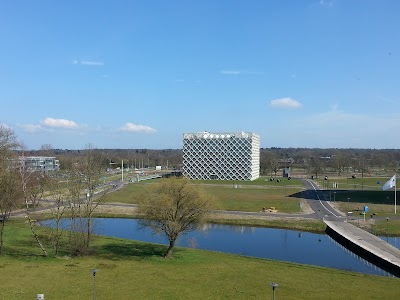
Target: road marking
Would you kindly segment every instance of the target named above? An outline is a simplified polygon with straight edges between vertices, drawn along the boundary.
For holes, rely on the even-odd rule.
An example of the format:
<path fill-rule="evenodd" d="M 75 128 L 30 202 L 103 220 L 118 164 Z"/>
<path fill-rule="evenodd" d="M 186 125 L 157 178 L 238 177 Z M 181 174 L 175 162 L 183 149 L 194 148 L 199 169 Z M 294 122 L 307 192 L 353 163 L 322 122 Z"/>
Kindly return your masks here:
<path fill-rule="evenodd" d="M 334 213 L 327 207 L 323 204 L 317 192 L 316 188 L 313 183 L 314 182 L 309 181 L 311 180 L 305 180 L 310 183 L 316 193 L 318 199 L 321 205 L 329 212 L 337 218 L 340 218 L 340 216 L 339 216 Z"/>

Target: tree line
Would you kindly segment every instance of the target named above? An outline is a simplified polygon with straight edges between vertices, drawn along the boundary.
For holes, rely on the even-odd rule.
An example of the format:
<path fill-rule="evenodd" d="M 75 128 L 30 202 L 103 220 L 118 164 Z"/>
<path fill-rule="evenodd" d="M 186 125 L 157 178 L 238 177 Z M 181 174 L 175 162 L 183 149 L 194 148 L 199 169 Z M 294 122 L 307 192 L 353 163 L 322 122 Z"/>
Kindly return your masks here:
<path fill-rule="evenodd" d="M 275 148 L 265 149 L 260 150 L 260 171 L 261 175 L 274 175 L 281 169 L 287 167 L 298 170 L 304 174 L 308 174 L 317 178 L 321 174 L 334 174 L 338 176 L 345 174 L 358 175 L 362 177 L 367 176 L 377 176 L 393 174 L 399 171 L 400 155 L 400 150 L 396 149 L 328 149 L 288 148 Z"/>
<path fill-rule="evenodd" d="M 61 172 L 57 174 L 28 169 L 23 162 L 23 157 L 30 155 L 52 156 L 59 153 L 48 145 L 43 146 L 39 152 L 24 151 L 12 130 L 0 125 L 0 256 L 3 252 L 4 244 L 4 232 L 8 220 L 13 213 L 24 214 L 33 237 L 44 256 L 48 256 L 48 249 L 37 229 L 36 213 L 39 206 L 48 211 L 44 216 L 54 221 L 50 234 L 51 247 L 56 255 L 65 250 L 65 240 L 71 255 L 79 255 L 90 254 L 92 241 L 92 225 L 94 214 L 99 205 L 105 201 L 105 195 L 112 189 L 112 185 L 106 184 L 103 177 L 110 161 L 114 160 L 117 155 L 132 153 L 143 155 L 159 158 L 161 152 L 163 159 L 174 157 L 176 154 L 166 150 L 154 154 L 155 151 L 110 151 L 95 149 L 89 144 L 85 150 L 66 151 L 67 158 Z M 167 181 L 146 188 L 140 196 L 138 212 L 141 217 L 141 226 L 150 228 L 156 233 L 163 233 L 170 242 L 164 254 L 164 258 L 170 256 L 176 240 L 182 233 L 193 230 L 204 220 L 210 208 L 211 198 L 198 186 L 190 184 L 189 180 L 182 178 L 172 178 Z M 70 220 L 68 228 L 64 228 L 62 222 L 65 217 Z"/>
<path fill-rule="evenodd" d="M 51 176 L 45 172 L 28 169 L 23 162 L 24 153 L 21 146 L 12 130 L 0 125 L 0 254 L 2 254 L 4 246 L 4 230 L 12 213 L 24 215 L 33 237 L 44 256 L 49 256 L 46 247 L 37 231 L 37 224 L 35 211 L 39 204 L 51 212 L 46 216 L 55 221 L 50 233 L 51 245 L 57 255 L 60 249 L 64 229 L 61 223 L 64 217 L 68 217 L 71 223 L 68 233 L 68 247 L 71 254 L 76 255 L 83 254 L 89 251 L 92 239 L 92 222 L 94 211 L 103 200 L 110 187 L 102 184 L 102 176 L 104 176 L 104 165 L 106 158 L 96 151 L 89 145 L 86 150 L 81 151 L 81 155 L 72 158 L 68 166 L 64 171 L 65 176 L 62 178 Z"/>
<path fill-rule="evenodd" d="M 377 176 L 379 172 L 389 174 L 399 171 L 400 155 L 400 149 L 338 149 L 332 148 L 328 149 L 312 148 L 284 148 L 272 147 L 272 148 L 260 148 L 260 174 L 263 176 L 276 176 L 281 169 L 287 167 L 298 170 L 302 173 L 317 176 L 323 173 L 333 173 L 338 175 L 355 173 L 361 176 L 372 173 Z M 165 169 L 182 169 L 182 149 L 94 149 L 97 153 L 105 158 L 103 165 L 105 167 L 122 167 L 122 160 L 125 166 L 140 168 L 153 168 L 156 166 L 161 166 Z M 75 159 L 80 156 L 84 150 L 53 149 L 50 145 L 43 145 L 40 150 L 25 151 L 25 155 L 44 155 L 57 157 L 60 161 L 62 168 L 69 168 Z"/>
<path fill-rule="evenodd" d="M 150 168 L 157 167 L 182 169 L 182 150 L 178 149 L 96 149 L 90 145 L 81 150 L 53 149 L 51 145 L 43 145 L 40 150 L 24 150 L 12 130 L 0 125 L 0 255 L 3 251 L 4 237 L 4 229 L 11 214 L 16 212 L 24 214 L 33 237 L 44 256 L 48 255 L 48 250 L 37 232 L 34 210 L 40 202 L 50 212 L 47 216 L 52 219 L 54 225 L 51 230 L 51 246 L 57 255 L 67 239 L 69 252 L 74 256 L 91 252 L 92 234 L 92 219 L 97 208 L 105 199 L 112 186 L 104 184 L 103 178 L 106 168 L 122 167 L 122 164 L 138 168 Z M 396 149 L 323 149 L 291 148 L 261 148 L 260 153 L 260 174 L 267 176 L 276 176 L 281 169 L 290 167 L 306 174 L 314 176 L 329 172 L 339 175 L 346 174 L 375 175 L 381 172 L 388 174 L 399 172 L 400 151 Z M 169 256 L 177 238 L 183 232 L 194 229 L 209 211 L 210 197 L 186 180 L 172 180 L 154 186 L 143 194 L 139 203 L 139 213 L 143 216 L 142 225 L 151 228 L 156 232 L 164 232 L 170 243 L 164 255 Z M 60 160 L 61 166 L 60 176 L 52 176 L 44 172 L 33 171 L 25 168 L 24 164 L 15 164 L 20 156 L 53 156 Z M 70 219 L 69 231 L 65 231 L 61 222 L 66 216 Z"/>

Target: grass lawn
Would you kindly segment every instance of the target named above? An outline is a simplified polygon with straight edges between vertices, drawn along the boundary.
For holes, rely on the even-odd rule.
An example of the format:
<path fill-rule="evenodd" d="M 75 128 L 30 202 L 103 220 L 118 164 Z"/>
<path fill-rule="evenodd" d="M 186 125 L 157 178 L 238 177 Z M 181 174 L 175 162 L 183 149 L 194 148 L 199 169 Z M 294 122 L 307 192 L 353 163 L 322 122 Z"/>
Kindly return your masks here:
<path fill-rule="evenodd" d="M 258 212 L 264 207 L 274 207 L 280 212 L 284 212 L 288 213 L 299 212 L 299 199 L 287 197 L 302 190 L 302 183 L 298 180 L 282 180 L 279 184 L 275 181 L 265 181 L 265 179 L 259 179 L 254 181 L 244 181 L 239 184 L 228 181 L 194 181 L 192 183 L 202 185 L 205 191 L 214 196 L 215 200 L 215 208 L 223 210 L 247 211 Z M 145 190 L 146 186 L 159 182 L 161 179 L 128 184 L 119 190 L 106 196 L 106 202 L 125 203 L 135 204 L 141 193 Z M 240 186 L 236 189 L 235 184 Z"/>
<path fill-rule="evenodd" d="M 274 187 L 295 186 L 303 186 L 302 182 L 298 179 L 294 179 L 288 180 L 287 178 L 277 177 L 261 177 L 257 179 L 252 181 L 246 181 L 224 180 L 193 180 L 193 184 L 210 185 L 229 185 L 256 186 Z M 274 180 L 270 182 L 270 178 L 274 178 Z"/>
<path fill-rule="evenodd" d="M 287 195 L 299 192 L 299 189 L 288 188 L 270 189 L 246 188 L 235 188 L 215 186 L 208 186 L 204 188 L 207 192 L 215 197 L 216 204 L 215 202 L 216 209 L 236 211 L 243 211 L 256 212 L 261 211 L 263 207 L 269 208 L 274 207 L 280 212 L 284 212 L 288 213 L 299 212 L 299 206 L 298 204 L 299 200 L 295 198 L 288 198 Z"/>
<path fill-rule="evenodd" d="M 164 259 L 160 257 L 166 246 L 111 238 L 101 237 L 96 240 L 94 248 L 96 255 L 87 257 L 76 257 L 44 258 L 37 255 L 39 253 L 30 240 L 27 227 L 21 222 L 12 221 L 8 224 L 6 244 L 8 255 L 0 256 L 0 275 L 2 279 L 0 295 L 0 299 L 35 299 L 37 293 L 43 293 L 46 299 L 92 299 L 93 287 L 93 276 L 90 270 L 94 268 L 98 270 L 96 277 L 96 299 L 268 299 L 272 298 L 271 282 L 279 283 L 276 293 L 276 299 L 364 299 L 397 299 L 399 295 L 400 279 L 362 274 L 304 265 L 259 259 L 193 249 L 177 248 L 172 259 Z"/>
<path fill-rule="evenodd" d="M 323 175 L 319 178 L 314 180 L 322 188 L 329 188 L 327 189 L 333 188 L 333 183 L 338 183 L 338 189 L 345 190 L 381 190 L 384 183 L 390 179 L 390 177 L 370 177 L 358 178 L 360 177 L 354 179 L 350 177 L 329 177 L 328 180 L 324 180 Z"/>

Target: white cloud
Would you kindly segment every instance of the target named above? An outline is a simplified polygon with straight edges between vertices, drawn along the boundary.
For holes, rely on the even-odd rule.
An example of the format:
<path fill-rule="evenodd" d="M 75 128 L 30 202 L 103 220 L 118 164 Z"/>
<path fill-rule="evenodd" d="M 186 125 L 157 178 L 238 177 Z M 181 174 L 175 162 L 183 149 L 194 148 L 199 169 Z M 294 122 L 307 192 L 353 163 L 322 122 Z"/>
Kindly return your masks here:
<path fill-rule="evenodd" d="M 101 61 L 81 60 L 83 61 L 75 59 L 72 63 L 76 65 L 80 65 L 95 66 L 103 66 L 104 64 L 105 63 Z"/>
<path fill-rule="evenodd" d="M 242 72 L 241 71 L 235 70 L 224 70 L 220 71 L 221 74 L 226 75 L 238 75 Z"/>
<path fill-rule="evenodd" d="M 287 97 L 285 98 L 275 99 L 270 101 L 271 106 L 275 108 L 288 109 L 292 109 L 301 108 L 302 106 L 302 104 L 296 100 L 293 99 L 289 97 Z"/>
<path fill-rule="evenodd" d="M 43 125 L 44 125 L 48 127 L 64 128 L 71 129 L 75 129 L 79 127 L 79 125 L 75 122 L 70 120 L 62 119 L 46 118 L 40 123 Z"/>
<path fill-rule="evenodd" d="M 81 63 L 82 65 L 97 66 L 103 66 L 104 64 L 104 62 L 98 61 L 82 61 Z"/>
<path fill-rule="evenodd" d="M 119 129 L 122 131 L 131 132 L 136 132 L 151 133 L 155 133 L 156 131 L 155 129 L 148 126 L 135 124 L 131 123 L 127 123 Z"/>
<path fill-rule="evenodd" d="M 333 0 L 320 0 L 319 3 L 320 5 L 325 6 L 332 7 L 333 5 Z"/>
<path fill-rule="evenodd" d="M 44 129 L 41 125 L 37 124 L 24 124 L 19 126 L 24 129 L 26 131 L 30 133 L 35 133 L 43 130 Z"/>

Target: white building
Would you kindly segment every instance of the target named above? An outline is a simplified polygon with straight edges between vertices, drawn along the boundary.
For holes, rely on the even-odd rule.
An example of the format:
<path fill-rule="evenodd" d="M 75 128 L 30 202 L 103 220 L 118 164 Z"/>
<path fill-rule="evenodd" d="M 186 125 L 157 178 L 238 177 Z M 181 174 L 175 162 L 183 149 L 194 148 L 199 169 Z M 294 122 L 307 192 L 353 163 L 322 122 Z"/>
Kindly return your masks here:
<path fill-rule="evenodd" d="M 26 170 L 33 171 L 51 172 L 59 170 L 60 166 L 59 160 L 55 159 L 55 157 L 33 156 L 20 156 L 19 159 L 19 163 L 23 165 Z"/>
<path fill-rule="evenodd" d="M 258 134 L 242 132 L 238 133 L 217 133 L 201 132 L 199 133 L 185 133 L 183 136 L 183 175 L 191 179 L 216 180 L 254 180 L 259 178 L 260 152 L 260 139 Z"/>

